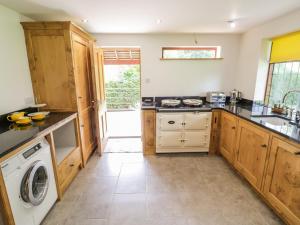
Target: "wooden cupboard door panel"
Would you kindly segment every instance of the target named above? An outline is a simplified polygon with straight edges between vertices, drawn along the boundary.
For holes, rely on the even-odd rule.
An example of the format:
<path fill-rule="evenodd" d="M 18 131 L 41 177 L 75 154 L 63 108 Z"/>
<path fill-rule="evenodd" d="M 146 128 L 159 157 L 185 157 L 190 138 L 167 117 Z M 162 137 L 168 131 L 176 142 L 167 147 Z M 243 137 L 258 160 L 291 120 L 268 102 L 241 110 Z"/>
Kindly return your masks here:
<path fill-rule="evenodd" d="M 153 154 L 155 153 L 156 143 L 156 132 L 155 134 L 156 128 L 156 114 L 155 110 L 142 110 L 142 134 L 143 148 L 144 154 Z"/>
<path fill-rule="evenodd" d="M 245 177 L 252 185 L 259 189 L 261 189 L 262 180 L 265 166 L 266 159 L 269 140 L 269 133 L 266 132 L 259 128 L 241 120 L 240 120 L 238 128 L 238 136 L 237 141 L 235 166 Z"/>
<path fill-rule="evenodd" d="M 93 97 L 91 81 L 92 81 L 90 63 L 89 43 L 81 39 L 74 34 L 72 35 L 73 39 L 72 45 L 73 51 L 74 65 L 76 84 L 76 89 L 78 101 L 78 105 L 79 111 L 83 110 L 87 108 L 92 107 L 92 103 Z"/>
<path fill-rule="evenodd" d="M 32 33 L 31 40 L 31 56 L 33 60 L 30 61 L 30 66 L 31 70 L 33 87 L 37 102 L 38 103 L 46 103 L 48 109 L 57 110 L 72 110 L 76 109 L 76 105 L 75 86 L 73 76 L 68 72 L 68 67 L 65 38 L 62 32 L 48 34 L 46 33 Z M 27 48 L 30 48 L 28 45 Z"/>
<path fill-rule="evenodd" d="M 220 151 L 223 156 L 231 163 L 233 163 L 234 159 L 234 146 L 236 137 L 236 133 L 237 121 L 235 117 L 227 113 L 222 112 L 221 117 L 221 128 L 220 147 Z"/>
<path fill-rule="evenodd" d="M 274 208 L 291 224 L 300 224 L 300 155 L 295 153 L 300 151 L 300 146 L 295 146 L 281 140 L 277 138 L 273 138 L 271 148 L 269 161 L 267 169 L 265 185 L 264 186 L 264 194 L 267 199 Z"/>
<path fill-rule="evenodd" d="M 86 162 L 93 150 L 95 146 L 94 132 L 93 125 L 93 115 L 94 113 L 91 108 L 90 110 L 86 110 L 79 113 L 80 129 L 82 145 L 82 149 L 84 162 Z"/>

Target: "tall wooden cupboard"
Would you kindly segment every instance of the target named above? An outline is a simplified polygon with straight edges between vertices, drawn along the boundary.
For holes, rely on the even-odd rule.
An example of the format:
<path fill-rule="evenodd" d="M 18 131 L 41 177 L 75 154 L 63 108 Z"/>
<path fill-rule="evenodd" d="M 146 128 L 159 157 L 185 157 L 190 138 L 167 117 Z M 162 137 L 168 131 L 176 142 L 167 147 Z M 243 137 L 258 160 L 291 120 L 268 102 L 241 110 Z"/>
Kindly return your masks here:
<path fill-rule="evenodd" d="M 36 103 L 47 103 L 46 110 L 55 111 L 73 111 L 78 112 L 80 128 L 81 145 L 84 164 L 86 163 L 93 150 L 98 145 L 99 125 L 97 114 L 96 88 L 94 84 L 95 74 L 93 60 L 93 55 L 94 41 L 93 37 L 80 28 L 69 22 L 23 22 L 22 24 L 25 34 L 26 44 L 31 76 Z"/>

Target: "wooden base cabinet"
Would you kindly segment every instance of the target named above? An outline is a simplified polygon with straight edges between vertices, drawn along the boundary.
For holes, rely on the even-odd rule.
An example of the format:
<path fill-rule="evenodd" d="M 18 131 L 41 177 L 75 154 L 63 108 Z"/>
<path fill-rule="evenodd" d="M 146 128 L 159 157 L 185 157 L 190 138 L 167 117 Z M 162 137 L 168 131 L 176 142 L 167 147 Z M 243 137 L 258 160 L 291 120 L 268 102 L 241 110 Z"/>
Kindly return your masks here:
<path fill-rule="evenodd" d="M 260 191 L 265 167 L 270 134 L 264 130 L 243 120 L 239 120 L 237 137 L 235 158 L 234 165 L 239 172 L 256 188 Z"/>
<path fill-rule="evenodd" d="M 210 141 L 209 154 L 217 154 L 219 151 L 219 146 L 220 132 L 220 128 L 221 122 L 220 124 L 221 115 L 221 111 L 219 110 L 213 110 L 212 114 L 211 131 Z"/>
<path fill-rule="evenodd" d="M 237 118 L 229 113 L 223 112 L 221 114 L 221 127 L 220 146 L 220 153 L 231 163 L 233 163 L 234 159 L 234 150 L 236 137 L 237 123 Z"/>
<path fill-rule="evenodd" d="M 300 224 L 300 154 L 300 145 L 293 145 L 278 138 L 274 137 L 272 141 L 269 160 L 263 192 L 265 197 L 268 201 L 276 210 L 281 216 L 287 222 L 292 225 Z"/>
<path fill-rule="evenodd" d="M 142 110 L 142 134 L 143 150 L 144 154 L 155 154 L 156 150 L 156 140 L 155 142 L 156 137 L 155 133 L 156 127 L 156 111 L 154 110 Z"/>

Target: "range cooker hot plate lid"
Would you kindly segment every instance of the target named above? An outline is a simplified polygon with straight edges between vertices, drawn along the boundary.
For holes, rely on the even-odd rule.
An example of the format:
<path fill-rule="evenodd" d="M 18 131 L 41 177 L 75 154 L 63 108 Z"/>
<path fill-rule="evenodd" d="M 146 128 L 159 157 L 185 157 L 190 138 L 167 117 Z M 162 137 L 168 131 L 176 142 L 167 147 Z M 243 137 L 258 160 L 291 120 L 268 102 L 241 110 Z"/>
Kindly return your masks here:
<path fill-rule="evenodd" d="M 174 107 L 180 105 L 181 101 L 182 100 L 176 99 L 164 99 L 161 101 L 161 105 L 164 106 L 170 106 Z"/>

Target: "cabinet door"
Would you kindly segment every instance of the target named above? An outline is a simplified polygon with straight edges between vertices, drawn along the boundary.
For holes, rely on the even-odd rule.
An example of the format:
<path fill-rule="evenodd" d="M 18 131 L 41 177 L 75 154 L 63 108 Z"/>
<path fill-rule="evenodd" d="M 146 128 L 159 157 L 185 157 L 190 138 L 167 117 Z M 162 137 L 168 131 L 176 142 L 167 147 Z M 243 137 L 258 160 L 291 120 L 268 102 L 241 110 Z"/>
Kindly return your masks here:
<path fill-rule="evenodd" d="M 156 114 L 155 110 L 143 110 L 142 113 L 142 132 L 143 150 L 144 154 L 154 154 L 155 152 L 156 143 L 155 140 L 156 139 L 155 134 Z"/>
<path fill-rule="evenodd" d="M 82 149 L 84 157 L 84 162 L 85 164 L 91 152 L 96 144 L 95 130 L 99 128 L 99 122 L 95 116 L 95 111 L 93 103 L 96 101 L 93 98 L 93 92 L 91 68 L 90 47 L 89 40 L 84 39 L 72 32 L 72 46 L 74 62 L 74 66 L 76 86 L 77 102 L 78 106 L 79 120 L 81 127 L 81 133 Z"/>
<path fill-rule="evenodd" d="M 159 113 L 158 118 L 158 125 L 160 130 L 169 131 L 182 130 L 183 128 L 183 124 L 184 118 L 183 114 L 169 113 Z"/>
<path fill-rule="evenodd" d="M 95 147 L 95 143 L 94 136 L 93 132 L 94 132 L 93 126 L 91 118 L 93 117 L 93 111 L 87 110 L 81 113 L 79 118 L 80 128 L 81 140 L 83 156 L 83 161 L 86 163 L 90 155 Z"/>
<path fill-rule="evenodd" d="M 29 30 L 25 29 L 27 53 L 28 56 L 32 82 L 36 103 L 45 103 L 47 104 L 46 108 L 50 110 L 59 111 L 76 111 L 76 101 L 75 84 L 72 69 L 72 59 L 70 53 L 65 50 L 69 48 L 67 38 L 65 35 L 64 30 Z"/>
<path fill-rule="evenodd" d="M 252 185 L 258 189 L 261 189 L 262 180 L 265 166 L 266 159 L 269 140 L 269 133 L 265 131 L 242 120 L 239 121 L 237 140 L 236 152 L 236 156 L 234 164 L 235 166 L 244 176 Z"/>
<path fill-rule="evenodd" d="M 190 132 L 186 131 L 184 134 L 184 139 L 183 137 L 184 143 L 184 147 L 208 147 L 209 143 L 209 133 L 205 132 L 198 131 L 196 132 Z"/>
<path fill-rule="evenodd" d="M 182 132 L 170 131 L 162 131 L 164 132 L 160 132 L 158 136 L 158 145 L 161 147 L 182 147 L 183 145 L 183 134 Z"/>
<path fill-rule="evenodd" d="M 264 186 L 264 194 L 266 198 L 269 202 L 281 215 L 289 224 L 300 224 L 300 154 L 300 145 L 295 146 L 288 143 L 277 138 L 273 138 L 271 146 L 270 156 L 267 169 L 266 178 Z"/>
<path fill-rule="evenodd" d="M 197 113 L 185 113 L 184 118 L 184 128 L 187 130 L 202 130 L 207 129 L 210 127 L 211 119 L 211 113 L 199 113 L 195 112 Z"/>
<path fill-rule="evenodd" d="M 220 147 L 220 151 L 223 156 L 231 163 L 233 163 L 234 159 L 234 147 L 236 136 L 237 121 L 235 117 L 235 116 L 228 114 L 230 113 L 222 112 L 221 117 L 221 128 Z"/>

